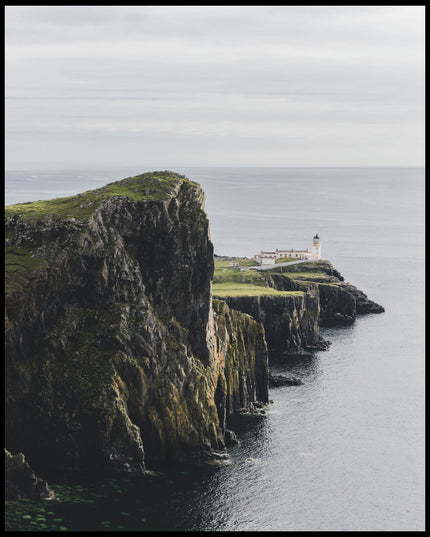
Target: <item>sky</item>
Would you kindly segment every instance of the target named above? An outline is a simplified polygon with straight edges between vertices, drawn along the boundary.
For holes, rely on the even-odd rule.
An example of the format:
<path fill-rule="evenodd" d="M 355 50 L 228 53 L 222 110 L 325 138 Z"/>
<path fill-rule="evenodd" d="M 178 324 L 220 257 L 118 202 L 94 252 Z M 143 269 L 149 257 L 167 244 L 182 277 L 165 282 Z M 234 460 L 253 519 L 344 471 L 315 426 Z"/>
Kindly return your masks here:
<path fill-rule="evenodd" d="M 108 167 L 125 165 L 161 169 L 183 166 L 424 166 L 424 6 L 5 6 L 5 169 Z"/>

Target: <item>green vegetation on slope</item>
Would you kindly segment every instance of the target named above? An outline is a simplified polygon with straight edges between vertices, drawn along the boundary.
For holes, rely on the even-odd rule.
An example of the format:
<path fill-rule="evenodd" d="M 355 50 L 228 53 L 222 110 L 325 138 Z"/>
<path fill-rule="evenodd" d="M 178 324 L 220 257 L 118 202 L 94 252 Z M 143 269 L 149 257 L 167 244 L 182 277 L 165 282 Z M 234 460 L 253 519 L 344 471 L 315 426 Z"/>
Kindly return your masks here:
<path fill-rule="evenodd" d="M 254 261 L 249 259 L 219 260 L 215 259 L 215 267 L 212 291 L 214 296 L 220 297 L 233 296 L 282 296 L 301 295 L 302 291 L 280 291 L 268 286 L 267 280 L 262 272 L 254 270 L 240 270 L 240 267 L 245 267 L 254 266 Z M 233 261 L 239 263 L 239 268 L 232 268 L 229 264 Z"/>
<path fill-rule="evenodd" d="M 43 259 L 32 255 L 32 251 L 28 248 L 16 246 L 7 246 L 5 249 L 5 288 L 18 287 L 25 283 L 25 276 L 46 266 L 47 262 Z"/>
<path fill-rule="evenodd" d="M 322 273 L 326 274 L 325 269 L 327 265 L 327 261 L 322 260 L 320 261 L 306 261 L 299 263 L 293 264 L 289 266 L 287 265 L 283 267 L 277 267 L 270 270 L 275 272 L 282 273 L 288 273 L 288 275 L 295 273 L 306 272 L 315 272 Z M 297 260 L 292 259 L 293 262 Z"/>
<path fill-rule="evenodd" d="M 232 282 L 227 282 L 225 283 L 213 283 L 213 296 L 221 297 L 242 296 L 285 296 L 300 295 L 304 292 L 298 291 L 279 291 L 270 287 L 243 284 Z"/>
<path fill-rule="evenodd" d="M 284 274 L 290 278 L 298 280 L 304 280 L 308 281 L 319 280 L 323 279 L 329 281 L 331 277 L 324 272 L 289 272 Z"/>
<path fill-rule="evenodd" d="M 297 261 L 297 259 L 291 258 L 278 258 L 275 263 L 277 264 L 282 263 L 286 263 L 290 262 Z"/>
<path fill-rule="evenodd" d="M 317 261 L 300 263 L 289 266 L 278 267 L 267 271 L 267 274 L 275 273 L 284 275 L 289 278 L 294 280 L 299 283 L 313 282 L 314 283 L 322 283 L 330 285 L 337 285 L 341 282 L 327 271 L 327 261 L 323 260 Z"/>
<path fill-rule="evenodd" d="M 308 262 L 298 263 L 290 266 L 278 267 L 266 271 L 268 275 L 273 274 L 280 274 L 294 281 L 304 289 L 311 283 L 319 283 L 336 287 L 343 284 L 333 273 L 333 268 L 329 262 L 324 260 Z"/>
<path fill-rule="evenodd" d="M 109 184 L 103 187 L 72 196 L 10 205 L 5 207 L 5 219 L 18 214 L 23 222 L 34 223 L 41 222 L 47 219 L 62 220 L 73 218 L 82 222 L 86 222 L 97 208 L 107 199 L 115 197 L 124 197 L 134 201 L 162 201 L 168 198 L 173 188 L 181 184 L 189 188 L 198 185 L 185 177 L 171 172 L 150 172 L 120 180 Z M 48 262 L 40 257 L 34 256 L 34 252 L 28 248 L 20 246 L 5 246 L 5 277 L 6 288 L 14 288 L 26 284 L 25 276 L 44 267 Z M 15 229 L 8 229 L 5 233 L 5 238 L 13 243 L 16 235 Z M 196 217 L 197 211 L 193 211 L 193 217 Z"/>
<path fill-rule="evenodd" d="M 150 172 L 111 183 L 101 188 L 92 190 L 73 196 L 10 205 L 5 207 L 5 216 L 9 217 L 18 213 L 24 221 L 39 221 L 48 217 L 61 220 L 71 218 L 75 218 L 82 221 L 86 221 L 98 206 L 105 200 L 112 197 L 126 197 L 133 201 L 150 200 L 162 201 L 166 198 L 174 187 L 185 180 L 185 177 L 169 172 Z"/>

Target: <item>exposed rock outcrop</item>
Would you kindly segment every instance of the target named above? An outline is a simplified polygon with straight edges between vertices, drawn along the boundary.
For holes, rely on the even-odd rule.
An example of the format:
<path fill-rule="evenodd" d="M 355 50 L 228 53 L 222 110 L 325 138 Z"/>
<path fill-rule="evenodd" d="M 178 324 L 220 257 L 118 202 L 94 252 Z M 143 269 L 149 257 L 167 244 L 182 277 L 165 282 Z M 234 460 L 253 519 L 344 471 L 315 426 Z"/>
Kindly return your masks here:
<path fill-rule="evenodd" d="M 354 295 L 347 290 L 345 286 L 320 283 L 318 284 L 320 300 L 320 323 L 322 326 L 326 326 L 334 324 L 350 324 L 355 321 L 357 313 L 356 301 Z"/>
<path fill-rule="evenodd" d="M 268 288 L 291 292 L 290 296 L 242 296 L 222 297 L 231 307 L 250 315 L 264 326 L 269 349 L 288 353 L 295 352 L 327 349 L 330 343 L 320 336 L 319 326 L 353 323 L 358 315 L 384 312 L 384 308 L 372 301 L 361 291 L 354 286 L 344 281 L 343 277 L 326 259 L 311 263 L 306 263 L 283 267 L 275 267 L 269 271 L 261 271 Z"/>
<path fill-rule="evenodd" d="M 269 376 L 269 387 L 273 387 L 287 386 L 300 385 L 304 383 L 299 378 L 295 377 L 288 377 L 284 375 L 270 373 Z"/>
<path fill-rule="evenodd" d="M 25 459 L 24 455 L 20 453 L 13 455 L 5 449 L 5 500 L 12 500 L 31 499 L 35 500 L 42 499 L 54 499 L 54 492 L 48 486 L 47 481 L 37 477 Z"/>
<path fill-rule="evenodd" d="M 227 297 L 223 299 L 230 307 L 250 315 L 256 320 L 264 325 L 266 339 L 268 346 L 271 350 L 279 350 L 289 352 L 297 352 L 308 348 L 317 349 L 326 349 L 328 344 L 319 334 L 319 310 L 318 289 L 314 287 L 308 291 L 296 295 L 286 296 L 249 296 Z"/>
<path fill-rule="evenodd" d="M 213 299 L 213 305 L 215 313 L 216 347 L 217 358 L 220 366 L 216 394 L 217 406 L 220 413 L 224 407 L 226 412 L 230 414 L 255 402 L 268 403 L 268 382 L 269 376 L 267 344 L 264 335 L 264 327 L 250 316 L 229 308 L 225 302 Z M 224 420 L 220 415 L 221 424 Z"/>
<path fill-rule="evenodd" d="M 213 272 L 213 248 L 209 236 L 209 223 L 204 210 L 204 194 L 199 185 L 174 172 L 154 172 L 116 182 L 99 189 L 68 198 L 6 207 L 6 445 L 10 450 L 24 452 L 37 472 L 47 468 L 91 472 L 143 472 L 147 465 L 220 451 L 234 437 L 225 430 L 225 413 L 256 399 L 267 400 L 267 351 L 262 328 L 249 317 L 218 305 L 215 316 L 212 308 L 211 283 Z"/>

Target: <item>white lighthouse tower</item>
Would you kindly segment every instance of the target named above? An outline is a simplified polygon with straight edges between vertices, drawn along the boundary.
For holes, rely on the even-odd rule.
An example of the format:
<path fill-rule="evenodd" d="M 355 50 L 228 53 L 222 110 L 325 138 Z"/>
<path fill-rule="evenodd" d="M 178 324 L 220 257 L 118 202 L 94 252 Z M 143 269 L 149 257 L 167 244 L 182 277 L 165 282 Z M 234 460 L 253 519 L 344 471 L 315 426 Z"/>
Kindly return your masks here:
<path fill-rule="evenodd" d="M 316 259 L 321 259 L 321 242 L 319 237 L 317 233 L 313 238 L 313 243 L 312 252 L 314 255 Z"/>

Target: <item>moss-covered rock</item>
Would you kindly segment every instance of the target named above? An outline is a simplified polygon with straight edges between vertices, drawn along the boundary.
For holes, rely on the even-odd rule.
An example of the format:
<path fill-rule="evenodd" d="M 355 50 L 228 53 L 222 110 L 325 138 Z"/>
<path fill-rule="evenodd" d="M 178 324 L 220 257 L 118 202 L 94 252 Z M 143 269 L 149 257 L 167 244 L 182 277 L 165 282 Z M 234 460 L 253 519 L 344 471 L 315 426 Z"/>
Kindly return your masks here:
<path fill-rule="evenodd" d="M 222 339 L 236 336 L 224 332 L 216 325 L 212 308 L 213 247 L 209 237 L 209 224 L 204 209 L 204 194 L 199 185 L 171 171 L 141 174 L 74 197 L 6 207 L 6 448 L 24 452 L 38 471 L 49 467 L 89 472 L 143 472 L 146 465 L 207 453 L 224 448 L 225 425 L 217 391 L 224 366 L 217 349 L 226 345 Z M 247 332 L 241 331 L 241 350 L 228 361 L 230 369 L 247 367 L 247 359 L 251 362 L 256 376 L 254 341 L 246 345 Z M 250 399 L 256 397 L 256 379 L 249 385 Z M 227 382 L 225 390 L 235 391 Z"/>

